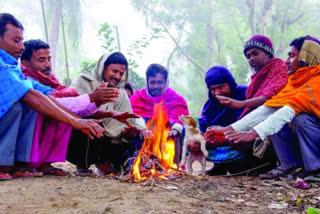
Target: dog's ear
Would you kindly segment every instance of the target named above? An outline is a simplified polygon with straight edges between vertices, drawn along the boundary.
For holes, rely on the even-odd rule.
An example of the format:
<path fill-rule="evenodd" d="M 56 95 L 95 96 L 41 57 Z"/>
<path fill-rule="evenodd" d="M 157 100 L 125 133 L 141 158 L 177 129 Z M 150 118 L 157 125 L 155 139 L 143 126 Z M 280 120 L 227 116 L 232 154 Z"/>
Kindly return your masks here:
<path fill-rule="evenodd" d="M 194 117 L 190 116 L 189 118 L 190 124 L 192 127 L 197 128 L 197 121 Z"/>

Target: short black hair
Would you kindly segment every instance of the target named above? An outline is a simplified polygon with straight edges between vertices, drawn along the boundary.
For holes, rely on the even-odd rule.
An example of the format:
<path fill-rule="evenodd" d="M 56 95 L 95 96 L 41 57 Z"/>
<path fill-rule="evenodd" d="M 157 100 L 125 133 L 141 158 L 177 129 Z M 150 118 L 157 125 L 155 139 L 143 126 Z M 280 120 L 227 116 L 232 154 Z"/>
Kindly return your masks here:
<path fill-rule="evenodd" d="M 290 46 L 291 46 L 295 47 L 300 53 L 300 51 L 304 42 L 306 38 L 306 36 L 302 36 L 304 37 L 300 37 L 293 40 L 290 44 Z"/>
<path fill-rule="evenodd" d="M 104 69 L 105 69 L 111 64 L 119 64 L 124 65 L 126 66 L 126 70 L 128 70 L 128 62 L 126 58 L 122 53 L 118 52 L 115 52 L 111 54 L 104 63 Z"/>
<path fill-rule="evenodd" d="M 126 83 L 126 85 L 124 87 L 125 89 L 130 91 L 132 95 L 133 93 L 133 89 L 130 83 Z"/>
<path fill-rule="evenodd" d="M 6 25 L 9 24 L 10 24 L 16 27 L 22 29 L 20 30 L 24 30 L 23 25 L 12 15 L 8 13 L 0 13 L 0 37 L 3 37 L 4 34 L 7 30 Z"/>
<path fill-rule="evenodd" d="M 35 40 L 30 40 L 26 41 L 23 43 L 25 47 L 24 53 L 23 51 L 21 58 L 21 61 L 26 60 L 26 61 L 30 61 L 32 56 L 33 52 L 38 50 L 41 49 L 48 49 L 51 47 L 48 44 L 43 41 L 39 39 Z"/>
<path fill-rule="evenodd" d="M 146 74 L 147 81 L 148 81 L 148 77 L 154 77 L 159 73 L 163 75 L 165 79 L 166 82 L 168 77 L 168 72 L 165 67 L 159 64 L 152 64 L 150 65 L 149 65 L 147 69 Z"/>

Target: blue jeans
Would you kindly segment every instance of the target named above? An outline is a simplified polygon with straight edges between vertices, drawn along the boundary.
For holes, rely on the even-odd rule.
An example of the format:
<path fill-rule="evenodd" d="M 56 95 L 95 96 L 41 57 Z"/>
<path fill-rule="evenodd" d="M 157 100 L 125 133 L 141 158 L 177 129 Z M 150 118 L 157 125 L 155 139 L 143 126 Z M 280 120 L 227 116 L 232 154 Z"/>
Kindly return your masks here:
<path fill-rule="evenodd" d="M 14 161 L 29 162 L 32 145 L 34 128 L 35 128 L 36 112 L 17 101 L 12 107 L 0 120 L 0 166 L 13 166 Z"/>

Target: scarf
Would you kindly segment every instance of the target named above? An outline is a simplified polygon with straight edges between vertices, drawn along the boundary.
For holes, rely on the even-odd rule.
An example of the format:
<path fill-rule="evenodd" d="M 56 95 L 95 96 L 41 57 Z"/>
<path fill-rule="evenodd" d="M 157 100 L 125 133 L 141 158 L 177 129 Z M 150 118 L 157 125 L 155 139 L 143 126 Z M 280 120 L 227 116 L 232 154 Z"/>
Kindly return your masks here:
<path fill-rule="evenodd" d="M 208 126 L 217 125 L 223 126 L 227 126 L 236 121 L 244 109 L 234 109 L 227 106 L 221 104 L 212 94 L 210 90 L 210 85 L 215 85 L 227 83 L 231 91 L 230 98 L 238 100 L 244 100 L 246 99 L 245 95 L 247 88 L 246 86 L 238 85 L 237 84 L 231 72 L 226 68 L 222 66 L 214 66 L 208 70 L 205 77 L 205 81 L 208 89 L 208 99 L 205 104 L 203 108 L 201 116 L 199 119 L 199 127 L 201 132 L 205 132 Z"/>
<path fill-rule="evenodd" d="M 270 100 L 263 104 L 270 107 L 277 107 L 288 106 L 294 109 L 296 115 L 297 115 L 303 112 L 316 115 L 320 118 L 320 105 L 319 107 L 320 99 L 320 64 L 320 41 L 310 36 L 307 36 L 304 42 L 300 51 L 298 60 L 304 64 L 308 65 L 310 67 L 303 67 L 298 69 L 294 74 L 290 75 L 287 86 L 277 95 Z"/>
<path fill-rule="evenodd" d="M 246 99 L 256 98 L 262 96 L 266 97 L 269 99 L 280 92 L 284 88 L 287 83 L 288 77 L 287 71 L 287 67 L 283 60 L 276 58 L 274 58 L 268 61 L 261 70 L 255 73 L 251 77 L 251 82 L 246 93 Z M 241 115 L 240 118 L 247 114 L 255 108 L 246 108 Z"/>
<path fill-rule="evenodd" d="M 48 77 L 39 71 L 34 70 L 25 66 L 21 65 L 21 68 L 24 75 L 33 79 L 44 85 L 49 86 L 53 89 L 55 89 L 54 94 L 53 92 L 52 96 L 60 98 L 63 97 L 68 97 L 79 96 L 79 93 L 73 88 L 69 88 L 61 84 L 58 79 L 56 79 L 55 75 L 51 73 L 50 76 L 51 77 Z"/>
<path fill-rule="evenodd" d="M 143 117 L 148 119 L 152 118 L 153 113 L 154 105 L 162 101 L 168 113 L 169 118 L 169 122 L 174 123 L 178 123 L 182 124 L 178 117 L 181 115 L 189 115 L 187 104 L 183 97 L 178 94 L 173 90 L 171 88 L 167 88 L 166 92 L 159 96 L 153 97 L 147 94 L 146 88 L 144 89 L 138 90 L 131 96 L 130 100 L 133 110 L 133 112 Z"/>

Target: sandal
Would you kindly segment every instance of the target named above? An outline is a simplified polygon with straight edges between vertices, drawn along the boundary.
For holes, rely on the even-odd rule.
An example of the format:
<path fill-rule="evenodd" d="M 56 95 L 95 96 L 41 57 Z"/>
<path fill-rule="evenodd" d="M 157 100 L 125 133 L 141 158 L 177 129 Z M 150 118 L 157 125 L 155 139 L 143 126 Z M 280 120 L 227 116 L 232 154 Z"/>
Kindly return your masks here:
<path fill-rule="evenodd" d="M 304 177 L 304 181 L 313 182 L 320 182 L 320 173 L 318 169 L 317 171 L 311 172 L 307 175 Z"/>
<path fill-rule="evenodd" d="M 0 172 L 0 181 L 7 180 L 11 180 L 12 178 L 11 174 L 10 176 L 9 173 L 6 173 Z"/>
<path fill-rule="evenodd" d="M 54 167 L 51 167 L 47 168 L 44 172 L 43 170 L 43 175 L 47 175 L 60 176 L 66 176 L 70 174 L 70 173 L 59 168 Z"/>
<path fill-rule="evenodd" d="M 276 168 L 264 174 L 260 174 L 259 177 L 259 178 L 264 179 L 273 179 L 286 176 L 287 175 L 291 172 L 297 168 L 292 168 L 285 170 L 278 168 Z"/>
<path fill-rule="evenodd" d="M 33 177 L 37 176 L 37 174 L 35 170 L 33 169 L 13 169 L 10 173 L 13 179 L 14 178 L 22 178 Z"/>

